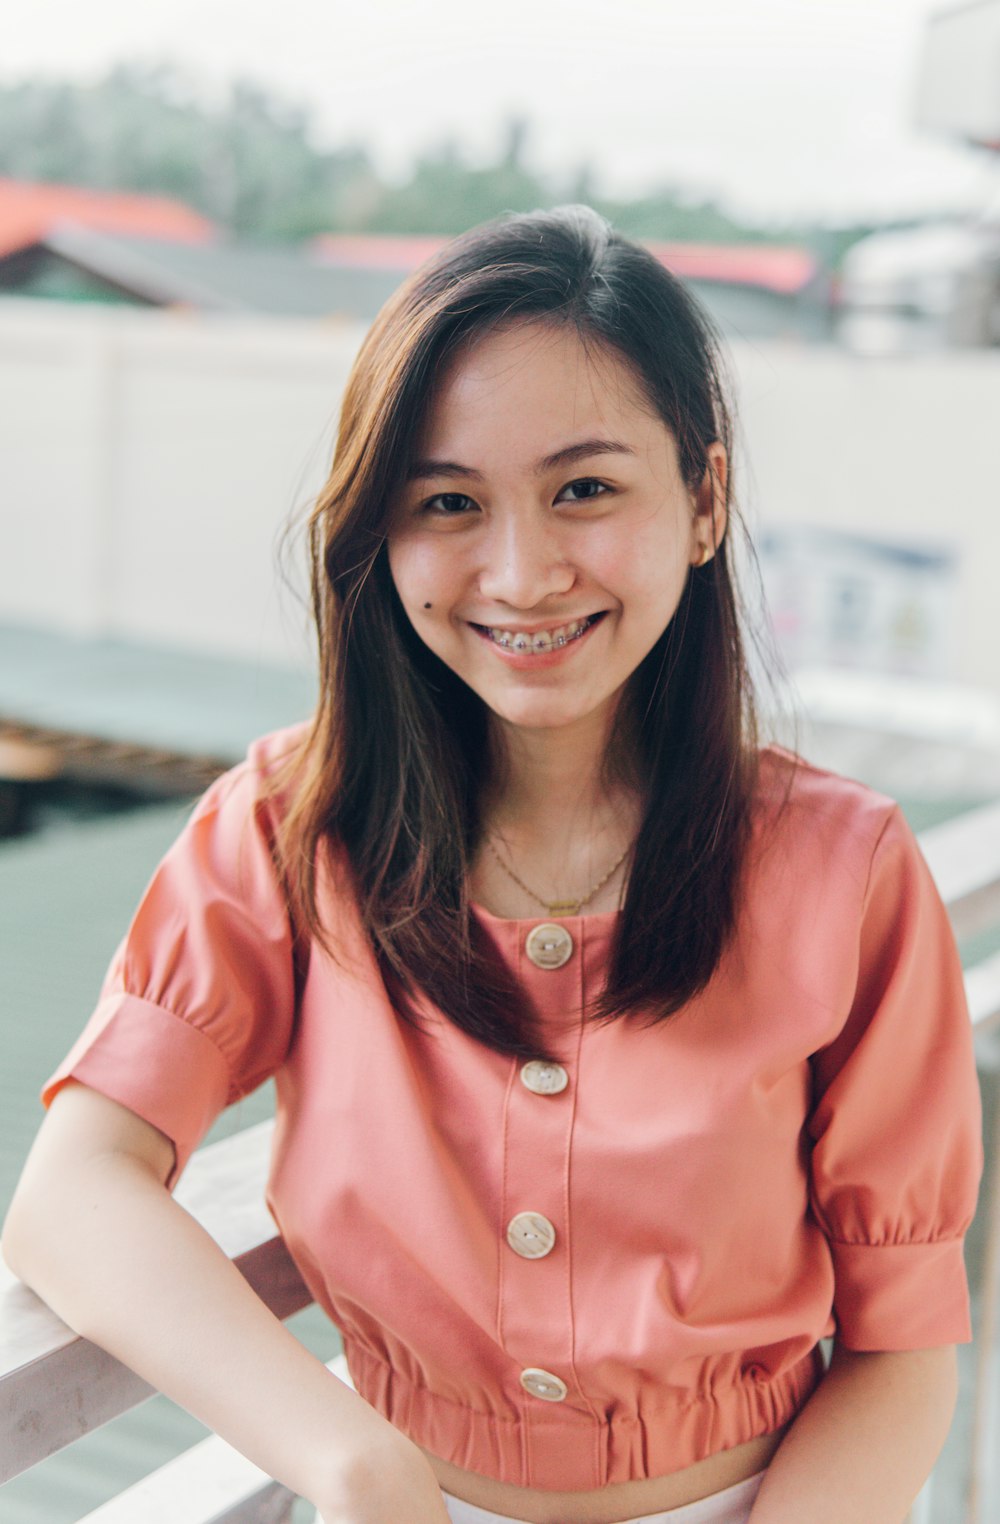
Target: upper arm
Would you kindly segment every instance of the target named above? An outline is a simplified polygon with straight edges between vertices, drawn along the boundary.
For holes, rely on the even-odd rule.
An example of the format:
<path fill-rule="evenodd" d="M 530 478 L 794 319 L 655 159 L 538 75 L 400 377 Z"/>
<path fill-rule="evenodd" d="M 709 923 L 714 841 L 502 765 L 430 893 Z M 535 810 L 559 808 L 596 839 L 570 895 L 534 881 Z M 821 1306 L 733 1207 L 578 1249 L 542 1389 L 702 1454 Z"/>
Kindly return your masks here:
<path fill-rule="evenodd" d="M 906 822 L 896 809 L 889 817 L 876 848 L 859 930 L 856 990 L 845 1024 L 835 1041 L 813 1056 L 814 1100 L 809 1125 L 812 1211 L 829 1239 L 835 1277 L 835 1311 L 840 1341 L 856 1351 L 901 1351 L 965 1342 L 971 1337 L 962 1240 L 974 1213 L 982 1159 L 979 1091 L 961 965 L 945 909 Z"/>
<path fill-rule="evenodd" d="M 174 1167 L 174 1145 L 164 1133 L 125 1106 L 84 1084 L 70 1080 L 53 1099 L 37 1136 L 29 1163 L 38 1155 L 38 1169 L 59 1170 L 71 1168 L 75 1161 L 88 1161 L 99 1155 L 125 1154 L 144 1164 L 164 1183 Z"/>
<path fill-rule="evenodd" d="M 18 1273 L 18 1242 L 22 1232 L 29 1232 L 32 1221 L 58 1213 L 59 1198 L 98 1160 L 114 1156 L 129 1158 L 145 1168 L 164 1186 L 174 1167 L 174 1146 L 163 1133 L 124 1106 L 85 1085 L 70 1080 L 58 1093 L 46 1114 L 26 1162 L 3 1231 L 3 1254 L 10 1268 Z"/>
<path fill-rule="evenodd" d="M 233 770 L 210 788 L 155 871 L 105 979 L 93 1015 L 76 1043 L 43 1088 L 43 1100 L 51 1105 L 71 1078 L 102 1094 L 171 1140 L 174 1150 L 171 1183 L 219 1113 L 275 1073 L 287 1055 L 294 1031 L 297 969 L 293 932 L 282 881 L 274 863 L 274 819 L 257 771 L 248 764 Z"/>

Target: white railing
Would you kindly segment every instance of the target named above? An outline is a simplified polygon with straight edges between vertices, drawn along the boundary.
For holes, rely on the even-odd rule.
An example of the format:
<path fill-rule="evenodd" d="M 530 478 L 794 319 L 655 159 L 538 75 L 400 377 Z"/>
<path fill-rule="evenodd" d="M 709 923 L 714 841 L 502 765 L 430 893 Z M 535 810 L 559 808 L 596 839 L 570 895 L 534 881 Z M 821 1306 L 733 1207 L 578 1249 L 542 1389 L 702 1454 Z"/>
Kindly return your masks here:
<path fill-rule="evenodd" d="M 1000 1515 L 1000 1231 L 1000 1158 L 989 1159 L 979 1213 L 985 1236 L 985 1250 L 974 1290 L 978 1311 L 976 1338 L 976 1371 L 966 1520 L 971 1524 L 992 1524 Z M 1000 926 L 1000 802 L 971 812 L 921 834 L 921 844 L 960 940 Z M 995 1074 L 1000 1067 L 1000 952 L 994 952 L 966 969 L 965 982 L 981 1070 Z M 1000 1084 L 992 1084 L 994 1156 L 1000 1146 Z"/>
<path fill-rule="evenodd" d="M 152 1395 L 150 1388 L 119 1362 L 74 1333 L 0 1265 L 0 1484 Z M 176 1195 L 222 1246 L 269 1307 L 284 1319 L 311 1301 L 263 1203 L 271 1124 L 266 1122 L 195 1154 Z M 218 1439 L 208 1439 L 86 1516 L 86 1524 L 275 1524 L 287 1524 L 295 1498 Z M 973 1293 L 978 1310 L 977 1361 L 966 1524 L 988 1524 L 1000 1514 L 1000 1170 L 993 1158 L 980 1210 L 986 1245 Z M 961 939 L 1000 925 L 1000 803 L 967 814 L 924 833 L 920 841 Z M 1000 1069 L 1000 951 L 967 969 L 966 984 L 983 1069 Z M 913 1520 L 932 1520 L 932 1481 L 914 1510 Z M 946 1524 L 958 1524 L 958 1515 L 950 1510 Z"/>
<path fill-rule="evenodd" d="M 119 1361 L 75 1334 L 0 1263 L 0 1485 L 151 1396 L 152 1389 Z M 277 1232 L 263 1200 L 272 1123 L 266 1122 L 196 1152 L 176 1190 L 176 1198 L 207 1228 L 270 1308 L 284 1319 L 312 1301 Z M 286 1524 L 294 1498 L 221 1441 L 211 1438 L 85 1517 L 89 1524 L 235 1524 Z"/>

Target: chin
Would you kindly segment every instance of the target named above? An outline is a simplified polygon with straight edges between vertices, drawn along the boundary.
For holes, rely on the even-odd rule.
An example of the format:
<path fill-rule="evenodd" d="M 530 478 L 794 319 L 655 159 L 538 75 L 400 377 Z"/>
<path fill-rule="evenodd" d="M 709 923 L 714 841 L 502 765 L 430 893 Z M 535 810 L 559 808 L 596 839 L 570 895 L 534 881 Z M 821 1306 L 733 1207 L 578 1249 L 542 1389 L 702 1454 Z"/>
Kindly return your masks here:
<path fill-rule="evenodd" d="M 530 704 L 497 707 L 489 706 L 496 717 L 501 723 L 524 730 L 541 731 L 558 731 L 567 729 L 592 718 L 599 705 L 584 708 L 574 707 L 560 708 L 550 705 Z"/>

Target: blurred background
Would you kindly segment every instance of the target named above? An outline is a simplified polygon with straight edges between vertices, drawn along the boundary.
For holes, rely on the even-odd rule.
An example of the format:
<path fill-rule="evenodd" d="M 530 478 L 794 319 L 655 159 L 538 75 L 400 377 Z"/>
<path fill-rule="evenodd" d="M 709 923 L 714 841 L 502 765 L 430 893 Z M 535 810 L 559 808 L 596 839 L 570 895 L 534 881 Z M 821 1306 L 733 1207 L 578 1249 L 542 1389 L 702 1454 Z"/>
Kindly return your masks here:
<path fill-rule="evenodd" d="M 1000 645 L 995 614 L 1000 532 L 996 482 L 1000 411 L 1000 0 L 932 7 L 923 0 L 573 0 L 511 0 L 489 11 L 460 0 L 246 3 L 41 0 L 6 30 L 0 66 L 0 920 L 6 945 L 0 969 L 0 1211 L 38 1121 L 37 1090 L 80 1026 L 137 896 L 195 794 L 260 732 L 307 716 L 315 693 L 300 540 L 294 527 L 327 473 L 341 391 L 365 327 L 400 280 L 446 238 L 500 212 L 587 201 L 692 283 L 728 339 L 741 431 L 737 494 L 757 544 L 769 624 L 787 671 L 772 723 L 811 757 L 897 795 L 918 830 L 1000 796 Z M 0 1490 L 2 1524 L 68 1524 L 202 1432 L 159 1398 Z M 941 1468 L 941 1524 L 961 1519 L 969 1445 L 961 1414 Z M 332 1333 L 307 1313 L 295 1325 L 325 1358 L 337 1347 Z M 219 1124 L 223 1132 L 268 1114 L 266 1090 Z"/>

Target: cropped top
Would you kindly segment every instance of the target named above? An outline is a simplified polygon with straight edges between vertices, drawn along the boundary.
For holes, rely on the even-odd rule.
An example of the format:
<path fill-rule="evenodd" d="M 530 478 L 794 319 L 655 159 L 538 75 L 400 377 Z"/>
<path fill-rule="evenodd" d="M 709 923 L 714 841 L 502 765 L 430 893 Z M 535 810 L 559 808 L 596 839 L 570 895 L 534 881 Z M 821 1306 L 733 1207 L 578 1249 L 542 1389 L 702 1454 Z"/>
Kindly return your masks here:
<path fill-rule="evenodd" d="M 174 1141 L 177 1174 L 218 1112 L 273 1074 L 278 1102 L 267 1202 L 308 1287 L 342 1332 L 349 1368 L 360 1394 L 411 1438 L 445 1460 L 514 1485 L 572 1491 L 671 1472 L 776 1428 L 799 1412 L 823 1371 L 817 1341 L 834 1333 L 851 1350 L 899 1350 L 968 1341 L 970 1330 L 962 1238 L 973 1214 L 981 1162 L 979 1097 L 961 971 L 946 913 L 908 826 L 891 800 L 768 748 L 762 755 L 756 828 L 736 932 L 709 986 L 671 1019 L 651 1025 L 638 1014 L 598 1026 L 583 1011 L 604 977 L 616 914 L 514 921 L 475 911 L 538 1008 L 551 1063 L 513 1059 L 481 1045 L 424 1002 L 422 1028 L 395 1012 L 336 858 L 319 882 L 322 917 L 336 936 L 336 958 L 313 945 L 303 969 L 272 860 L 276 804 L 262 796 L 261 779 L 293 739 L 286 731 L 264 739 L 209 789 L 152 879 L 83 1034 L 43 1092 L 47 1102 L 70 1075 L 130 1108 Z"/>

